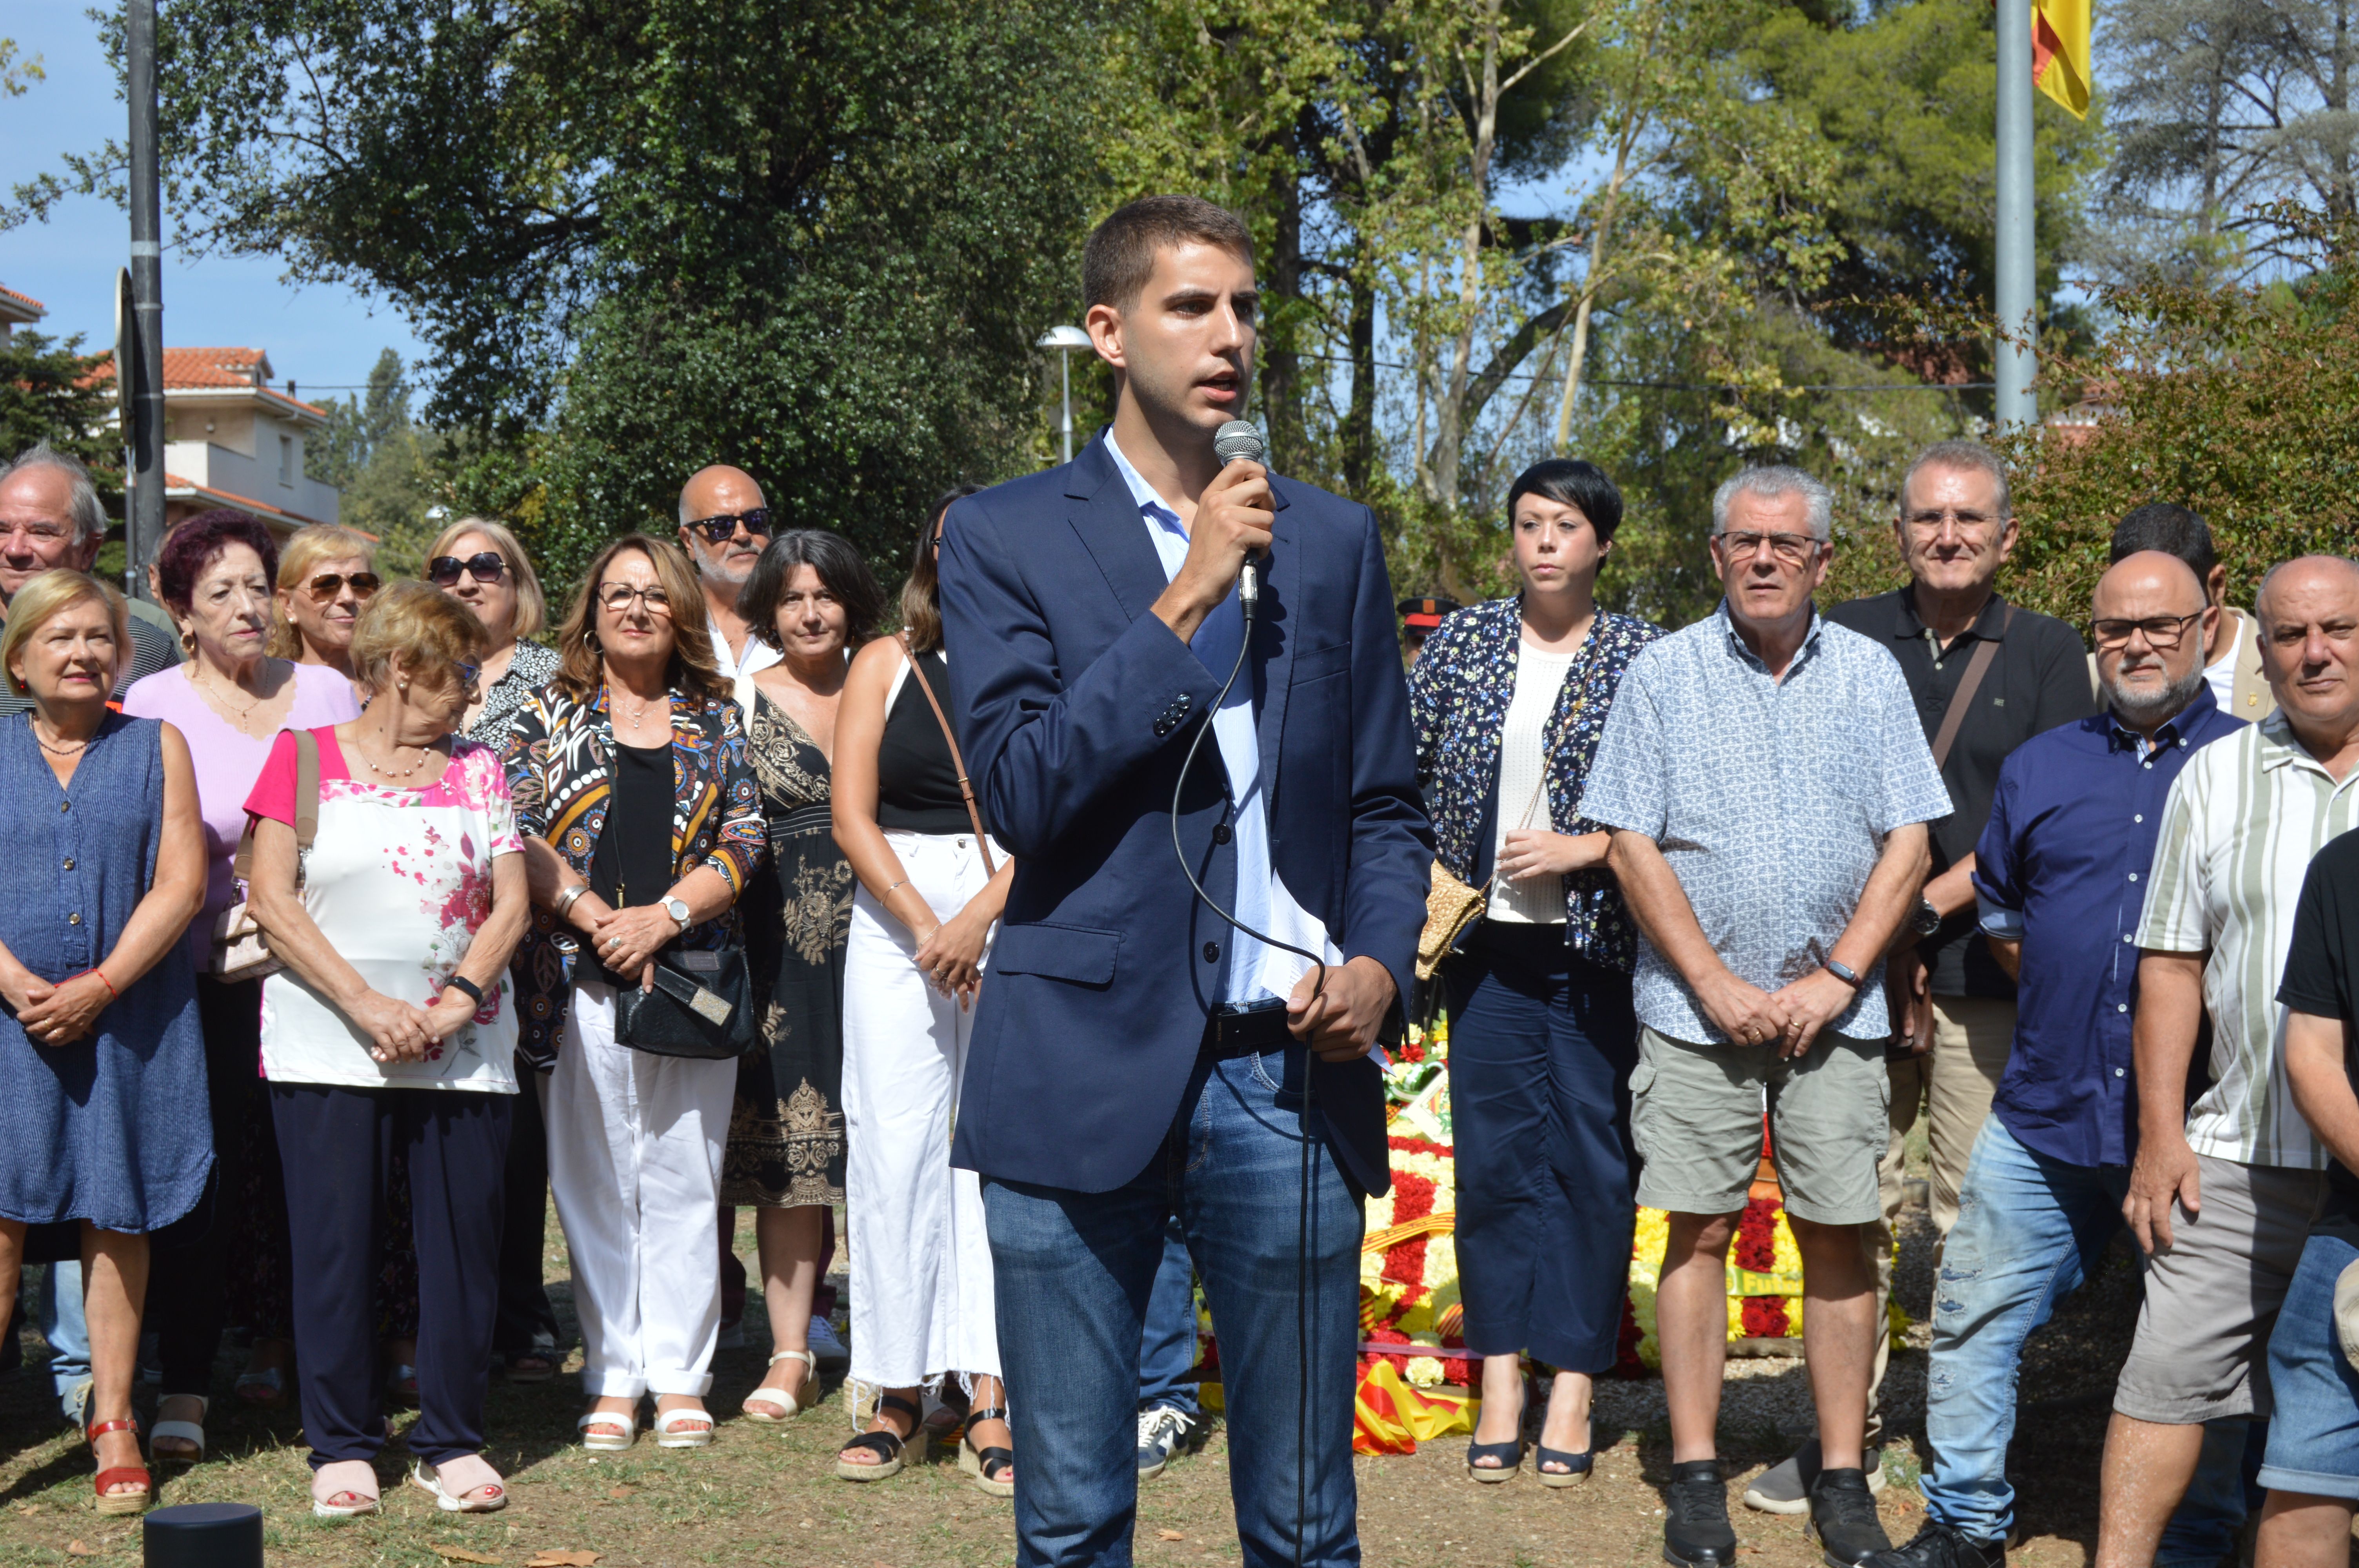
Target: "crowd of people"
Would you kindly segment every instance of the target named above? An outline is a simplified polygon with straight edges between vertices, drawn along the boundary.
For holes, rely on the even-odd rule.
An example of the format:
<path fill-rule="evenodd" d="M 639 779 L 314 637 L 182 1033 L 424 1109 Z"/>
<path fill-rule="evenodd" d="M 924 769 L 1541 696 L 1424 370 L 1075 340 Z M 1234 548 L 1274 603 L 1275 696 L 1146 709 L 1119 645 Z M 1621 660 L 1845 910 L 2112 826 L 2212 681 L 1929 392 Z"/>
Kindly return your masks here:
<path fill-rule="evenodd" d="M 1207 204 L 1158 198 L 1120 211 L 1090 243 L 1091 332 L 1121 375 L 1116 419 L 1068 469 L 932 507 L 896 606 L 842 535 L 779 527 L 750 475 L 707 467 L 680 491 L 677 539 L 627 533 L 598 553 L 555 627 L 527 554 L 500 524 L 463 518 L 433 541 L 421 580 L 382 579 L 366 535 L 207 512 L 175 525 L 153 565 L 154 612 L 87 575 L 105 521 L 80 465 L 38 446 L 0 474 L 0 821 L 29 872 L 0 924 L 0 1301 L 28 1258 L 52 1259 L 43 1329 L 86 1346 L 86 1382 L 60 1393 L 93 1448 L 102 1511 L 145 1508 L 154 1464 L 200 1462 L 224 1332 L 253 1336 L 237 1398 L 299 1400 L 322 1518 L 375 1511 L 391 1401 L 415 1400 L 411 1478 L 449 1511 L 497 1510 L 506 1492 L 482 1452 L 489 1375 L 546 1380 L 561 1359 L 538 1253 L 551 1195 L 571 1256 L 589 1450 L 709 1445 L 712 1357 L 749 1293 L 729 1240 L 751 1206 L 772 1356 L 744 1418 L 790 1422 L 837 1367 L 876 1396 L 835 1474 L 874 1483 L 926 1456 L 929 1396 L 956 1404 L 962 1469 L 1016 1505 L 1022 1562 L 1099 1562 L 1130 1528 L 1109 1464 L 1148 1477 L 1195 1439 L 1193 1274 L 1217 1314 L 1353 1273 L 1358 1199 L 1384 1185 L 1351 1071 L 1406 1005 L 1447 1011 L 1465 1346 L 1482 1361 L 1469 1477 L 1573 1487 L 1593 1471 L 1593 1383 L 1614 1365 L 1636 1206 L 1670 1216 L 1657 1304 L 1671 1446 L 1664 1552 L 1685 1568 L 1730 1568 L 1738 1551 L 1716 1441 L 1729 1250 L 1767 1141 L 1799 1253 L 1815 1436 L 1743 1496 L 1807 1525 L 1835 1568 L 1999 1568 L 2014 1520 L 2006 1468 L 2021 1346 L 2125 1226 L 2145 1255 L 2144 1299 L 2101 1465 L 2100 1568 L 2219 1562 L 2260 1488 L 2265 1563 L 2338 1562 L 2358 1498 L 2358 1105 L 2346 1059 L 2359 973 L 2359 563 L 2318 556 L 2276 564 L 2239 611 L 2202 518 L 2160 503 L 2121 518 L 2082 634 L 1997 591 L 2017 531 L 2002 460 L 1963 440 L 1917 456 L 1893 517 L 1908 584 L 1821 611 L 1833 499 L 1807 471 L 1746 468 L 1712 498 L 1712 614 L 1676 633 L 1596 603 L 1624 503 L 1597 466 L 1551 459 L 1516 480 L 1503 522 L 1519 589 L 1497 601 L 1403 603 L 1404 680 L 1366 513 L 1190 445 L 1234 389 L 1186 367 L 1250 358 L 1250 238 Z M 1237 1511 L 1249 1561 L 1350 1561 L 1349 1304 L 1254 1308 L 1223 1318 Z M 1890 1280 L 1908 1134 L 1924 1126 L 1939 1251 L 1919 1531 L 1896 1549 L 1877 1518 Z M 1117 928 L 1187 827 L 1241 925 L 1165 943 Z M 1424 868 L 1478 899 L 1422 998 L 1398 984 Z M 1310 607 L 1265 639 L 1236 566 L 1270 550 L 1272 598 Z M 852 1249 L 848 1354 L 826 1292 L 840 1205 Z M 1091 1043 L 1170 1026 L 1180 1054 L 1126 1062 Z M 1226 787 L 1190 792 L 1188 740 L 1213 738 Z M 144 1353 L 160 1384 L 145 1458 L 131 1403 Z M 1147 767 L 1155 799 L 1117 803 L 1110 784 Z M 1280 762 L 1352 804 L 1277 784 Z"/>

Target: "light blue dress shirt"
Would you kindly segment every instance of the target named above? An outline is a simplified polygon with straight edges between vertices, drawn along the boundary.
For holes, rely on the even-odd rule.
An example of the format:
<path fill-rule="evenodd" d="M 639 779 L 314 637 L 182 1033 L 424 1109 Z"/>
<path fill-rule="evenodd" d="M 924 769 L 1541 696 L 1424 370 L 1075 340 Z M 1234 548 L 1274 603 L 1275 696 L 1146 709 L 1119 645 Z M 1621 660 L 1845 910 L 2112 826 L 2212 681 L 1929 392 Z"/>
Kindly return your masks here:
<path fill-rule="evenodd" d="M 1342 962 L 1319 921 L 1301 909 L 1279 880 L 1271 862 L 1266 809 L 1259 769 L 1259 745 L 1253 697 L 1256 673 L 1249 661 L 1213 720 L 1213 735 L 1227 778 L 1237 881 L 1231 912 L 1240 924 L 1325 954 L 1332 964 Z M 1224 1000 L 1234 1005 L 1289 993 L 1294 981 L 1310 968 L 1297 957 L 1233 930 L 1224 971 Z M 1190 537 L 1180 518 L 1133 466 L 1108 430 L 1103 445 L 1135 500 L 1168 582 L 1186 559 Z M 1216 678 L 1225 679 L 1236 658 L 1245 622 L 1234 589 L 1206 619 L 1190 640 L 1190 647 Z"/>

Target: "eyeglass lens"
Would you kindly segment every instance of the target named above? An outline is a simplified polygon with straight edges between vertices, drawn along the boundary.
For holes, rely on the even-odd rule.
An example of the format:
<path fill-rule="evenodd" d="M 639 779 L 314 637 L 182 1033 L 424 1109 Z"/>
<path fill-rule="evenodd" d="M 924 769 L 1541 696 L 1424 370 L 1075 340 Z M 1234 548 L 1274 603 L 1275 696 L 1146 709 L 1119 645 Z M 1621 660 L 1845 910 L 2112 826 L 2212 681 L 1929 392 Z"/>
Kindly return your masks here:
<path fill-rule="evenodd" d="M 2162 617 L 2145 620 L 2104 619 L 2094 622 L 2093 629 L 2101 646 L 2111 648 L 2126 645 L 2133 633 L 2143 633 L 2148 644 L 2158 651 L 2176 649 L 2184 639 L 2187 628 L 2202 613 L 2199 611 L 2180 617 Z"/>
<path fill-rule="evenodd" d="M 429 565 L 429 577 L 437 586 L 447 587 L 454 585 L 463 572 L 478 583 L 493 583 L 500 580 L 506 569 L 506 558 L 498 553 L 486 551 L 464 559 L 451 556 L 436 557 Z"/>
<path fill-rule="evenodd" d="M 1754 559 L 1765 542 L 1779 560 L 1793 564 L 1807 560 L 1821 542 L 1810 535 L 1787 533 L 1762 533 L 1726 531 L 1716 536 L 1732 557 L 1742 560 Z"/>
<path fill-rule="evenodd" d="M 660 587 L 637 588 L 625 583 L 605 583 L 599 589 L 600 601 L 605 609 L 618 613 L 627 611 L 636 600 L 643 600 L 648 611 L 654 613 L 668 613 L 669 600 L 667 592 Z"/>
<path fill-rule="evenodd" d="M 358 598 L 367 598 L 374 594 L 381 585 L 381 579 L 373 571 L 347 575 L 332 573 L 322 574 L 312 579 L 308 585 L 309 590 L 314 599 L 322 601 L 332 600 L 348 584 Z"/>
<path fill-rule="evenodd" d="M 690 526 L 702 531 L 709 542 L 719 543 L 730 538 L 741 522 L 749 535 L 766 537 L 770 535 L 770 514 L 767 508 L 754 508 L 736 514 L 720 514 L 692 522 Z"/>

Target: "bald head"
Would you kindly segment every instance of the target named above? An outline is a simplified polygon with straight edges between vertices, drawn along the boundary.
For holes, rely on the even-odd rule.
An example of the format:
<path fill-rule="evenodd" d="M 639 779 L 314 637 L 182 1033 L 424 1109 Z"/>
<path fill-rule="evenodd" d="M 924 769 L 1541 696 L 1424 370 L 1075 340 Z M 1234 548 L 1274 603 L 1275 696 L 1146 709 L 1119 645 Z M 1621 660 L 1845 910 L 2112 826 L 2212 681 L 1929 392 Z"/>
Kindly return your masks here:
<path fill-rule="evenodd" d="M 736 590 L 748 579 L 772 532 L 762 491 L 752 476 L 733 466 L 713 464 L 698 470 L 681 490 L 679 504 L 681 543 L 705 581 L 711 608 L 733 611 Z M 732 527 L 716 541 L 707 520 L 732 519 Z"/>
<path fill-rule="evenodd" d="M 2265 576 L 2255 605 L 2263 669 L 2275 697 L 2302 744 L 2321 757 L 2341 751 L 2359 725 L 2359 563 L 2343 557 L 2313 555 L 2279 563 Z"/>
<path fill-rule="evenodd" d="M 2148 736 L 2185 708 L 2203 685 L 2203 651 L 2220 611 L 2208 605 L 2203 585 L 2192 568 L 2180 557 L 2155 549 L 2125 556 L 2101 578 L 2093 600 L 2100 686 L 2113 712 L 2124 725 Z"/>

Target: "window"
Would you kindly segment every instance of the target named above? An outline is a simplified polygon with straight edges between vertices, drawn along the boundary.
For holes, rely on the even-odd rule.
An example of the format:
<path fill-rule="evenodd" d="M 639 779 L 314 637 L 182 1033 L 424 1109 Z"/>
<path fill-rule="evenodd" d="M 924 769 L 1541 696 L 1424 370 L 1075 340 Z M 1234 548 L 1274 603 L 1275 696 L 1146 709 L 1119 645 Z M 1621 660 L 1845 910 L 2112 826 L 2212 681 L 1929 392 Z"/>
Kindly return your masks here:
<path fill-rule="evenodd" d="M 291 488 L 295 482 L 296 468 L 296 443 L 292 437 L 282 434 L 279 438 L 279 484 Z"/>

